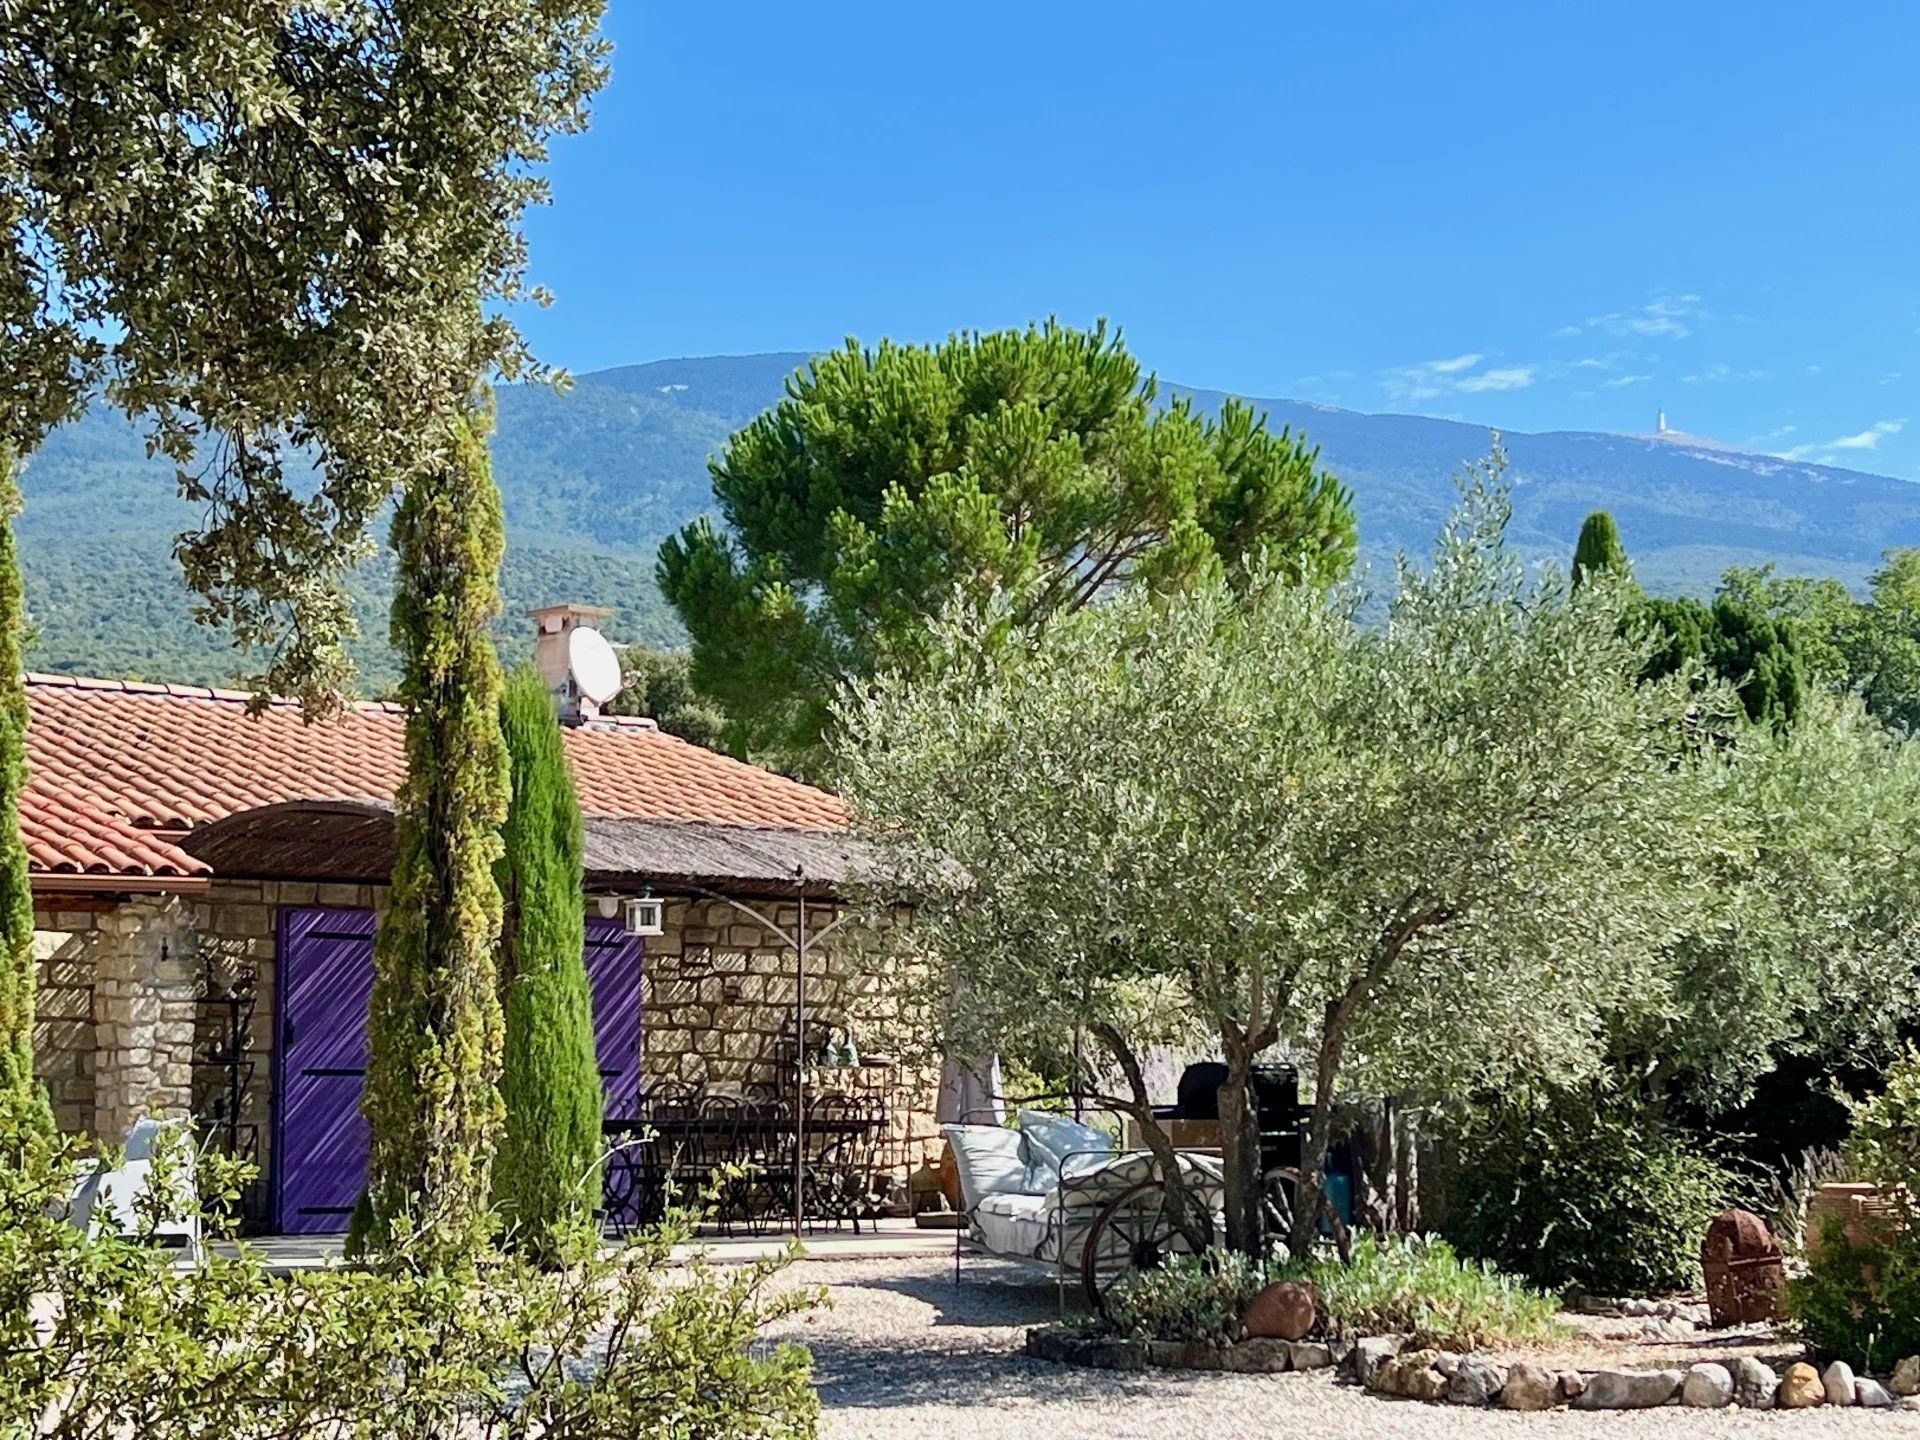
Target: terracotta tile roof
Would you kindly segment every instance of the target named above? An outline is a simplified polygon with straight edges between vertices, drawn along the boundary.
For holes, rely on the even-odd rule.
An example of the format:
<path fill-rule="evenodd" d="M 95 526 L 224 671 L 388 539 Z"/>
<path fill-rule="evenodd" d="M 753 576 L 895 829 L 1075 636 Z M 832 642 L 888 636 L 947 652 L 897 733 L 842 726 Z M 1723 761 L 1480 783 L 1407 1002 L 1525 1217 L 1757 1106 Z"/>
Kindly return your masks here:
<path fill-rule="evenodd" d="M 299 799 L 390 799 L 403 774 L 401 710 L 392 704 L 361 703 L 337 721 L 308 724 L 293 704 L 275 702 L 257 717 L 248 715 L 244 692 L 29 673 L 28 787 L 22 801 L 22 825 L 33 870 L 41 874 L 158 877 L 205 875 L 206 867 L 170 842 L 192 827 L 258 806 Z M 565 734 L 583 808 L 590 815 L 793 829 L 833 828 L 845 824 L 846 810 L 833 795 L 664 734 L 645 721 L 625 720 L 571 728 Z"/>

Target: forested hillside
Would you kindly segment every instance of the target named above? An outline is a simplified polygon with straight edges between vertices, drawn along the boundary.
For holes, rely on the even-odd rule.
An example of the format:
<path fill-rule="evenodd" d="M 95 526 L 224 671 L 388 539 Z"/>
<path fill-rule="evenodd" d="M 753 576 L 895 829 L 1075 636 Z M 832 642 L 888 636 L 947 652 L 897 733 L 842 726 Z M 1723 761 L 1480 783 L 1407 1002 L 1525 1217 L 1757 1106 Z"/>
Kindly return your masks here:
<path fill-rule="evenodd" d="M 580 376 L 566 392 L 520 387 L 500 391 L 493 454 L 508 517 L 503 640 L 516 655 L 525 647 L 522 609 L 566 597 L 615 606 L 614 637 L 671 644 L 680 634 L 652 579 L 657 543 L 711 503 L 705 462 L 733 430 L 771 403 L 802 354 L 664 360 Z M 1920 543 L 1920 487 L 1900 480 L 1752 455 L 1679 438 L 1568 432 L 1505 435 L 1516 483 L 1513 537 L 1529 555 L 1564 557 L 1587 511 L 1610 508 L 1648 589 L 1706 594 L 1727 565 L 1775 560 L 1788 572 L 1834 575 L 1857 587 L 1887 546 Z M 221 637 L 192 623 L 189 598 L 170 556 L 170 538 L 198 518 L 174 493 L 169 466 L 147 458 L 137 430 L 99 408 L 54 435 L 27 468 L 19 533 L 38 641 L 29 663 L 38 668 L 218 683 L 240 668 Z M 1413 416 L 1371 415 L 1282 400 L 1263 402 L 1276 422 L 1303 428 L 1355 494 L 1364 562 L 1378 568 L 1401 546 L 1424 552 L 1451 499 L 1450 472 L 1461 460 L 1485 454 L 1490 432 L 1480 426 Z M 377 692 L 394 678 L 384 641 L 389 567 L 377 556 L 355 580 L 366 688 Z M 1191 390 L 1198 404 L 1217 405 L 1219 392 Z"/>

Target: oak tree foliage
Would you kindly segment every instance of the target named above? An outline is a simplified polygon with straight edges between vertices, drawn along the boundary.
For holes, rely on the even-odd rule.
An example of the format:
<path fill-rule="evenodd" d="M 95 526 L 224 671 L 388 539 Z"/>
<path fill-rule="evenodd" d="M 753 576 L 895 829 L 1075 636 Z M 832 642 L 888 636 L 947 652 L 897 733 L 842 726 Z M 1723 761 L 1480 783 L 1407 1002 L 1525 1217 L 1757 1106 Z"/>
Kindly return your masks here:
<path fill-rule="evenodd" d="M 1867 596 L 1857 599 L 1838 579 L 1780 576 L 1773 565 L 1730 568 L 1722 581 L 1721 596 L 1741 601 L 1781 624 L 1792 623 L 1812 682 L 1834 691 L 1859 694 L 1871 713 L 1892 728 L 1909 735 L 1920 727 L 1920 548 L 1900 547 L 1886 551 L 1881 567 L 1869 577 Z"/>
<path fill-rule="evenodd" d="M 204 523 L 176 547 L 203 618 L 268 655 L 262 684 L 325 706 L 351 678 L 339 641 L 351 624 L 339 572 L 368 550 L 368 522 L 411 475 L 446 463 L 459 445 L 453 425 L 480 377 L 536 372 L 508 317 L 496 304 L 530 297 L 520 216 L 547 195 L 540 169 L 552 136 L 584 127 L 587 102 L 606 74 L 597 0 L 476 0 L 401 8 L 381 1 L 215 0 L 210 4 L 5 0 L 0 12 L 0 392 L 0 441 L 22 455 L 97 392 L 147 426 L 151 446 L 175 462 L 182 493 L 203 507 Z"/>

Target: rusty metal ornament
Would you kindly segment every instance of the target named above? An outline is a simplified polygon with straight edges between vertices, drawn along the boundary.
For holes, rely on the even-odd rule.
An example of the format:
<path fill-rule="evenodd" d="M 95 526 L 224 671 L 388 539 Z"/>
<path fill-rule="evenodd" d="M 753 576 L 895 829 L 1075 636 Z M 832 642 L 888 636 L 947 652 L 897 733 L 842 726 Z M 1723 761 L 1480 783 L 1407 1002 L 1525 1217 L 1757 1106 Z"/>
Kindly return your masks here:
<path fill-rule="evenodd" d="M 1707 1226 L 1701 1256 L 1711 1321 L 1716 1328 L 1779 1320 L 1783 1313 L 1784 1273 L 1780 1248 L 1760 1218 L 1744 1209 L 1730 1208 L 1717 1215 Z"/>

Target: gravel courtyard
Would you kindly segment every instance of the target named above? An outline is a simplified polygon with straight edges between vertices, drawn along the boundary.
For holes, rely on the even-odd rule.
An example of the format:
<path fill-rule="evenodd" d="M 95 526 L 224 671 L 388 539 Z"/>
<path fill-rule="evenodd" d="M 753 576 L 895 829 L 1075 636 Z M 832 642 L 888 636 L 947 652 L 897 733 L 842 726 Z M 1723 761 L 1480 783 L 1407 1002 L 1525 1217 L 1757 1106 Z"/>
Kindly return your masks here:
<path fill-rule="evenodd" d="M 1052 1283 L 1016 1266 L 969 1257 L 957 1288 L 950 1263 L 926 1258 L 802 1263 L 788 1272 L 795 1283 L 828 1286 L 833 1306 L 778 1332 L 812 1346 L 825 1416 L 823 1433 L 835 1440 L 1133 1440 L 1240 1440 L 1344 1440 L 1348 1437 L 1629 1437 L 1920 1435 L 1920 1415 L 1853 1410 L 1754 1413 L 1735 1410 L 1525 1414 L 1457 1409 L 1379 1399 L 1315 1374 L 1272 1377 L 1094 1371 L 1028 1360 L 1020 1352 L 1026 1326 L 1051 1320 L 1057 1311 Z"/>

